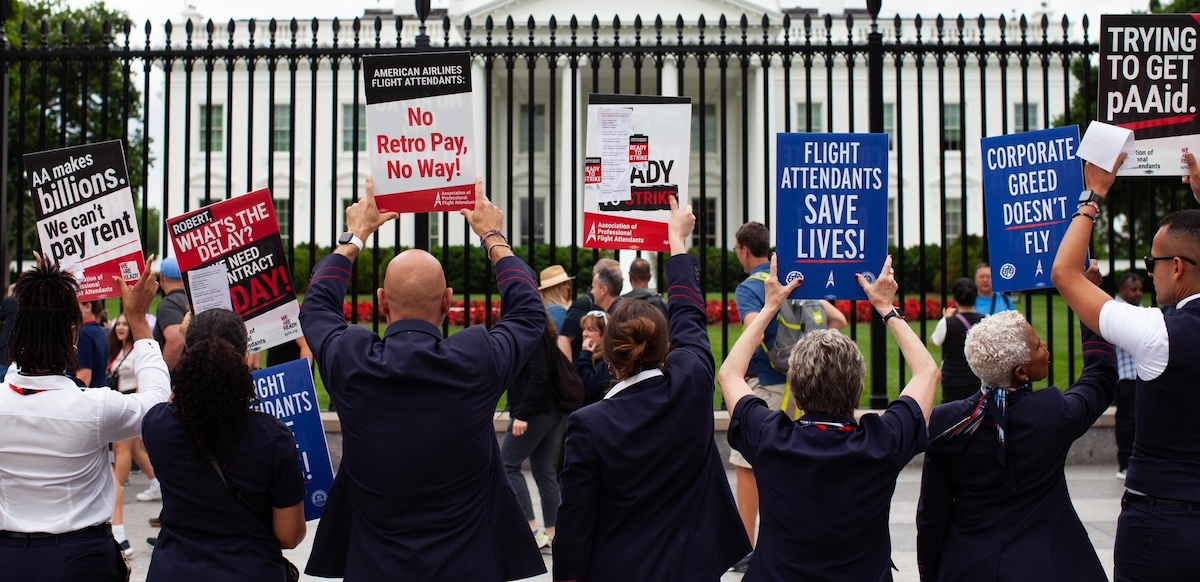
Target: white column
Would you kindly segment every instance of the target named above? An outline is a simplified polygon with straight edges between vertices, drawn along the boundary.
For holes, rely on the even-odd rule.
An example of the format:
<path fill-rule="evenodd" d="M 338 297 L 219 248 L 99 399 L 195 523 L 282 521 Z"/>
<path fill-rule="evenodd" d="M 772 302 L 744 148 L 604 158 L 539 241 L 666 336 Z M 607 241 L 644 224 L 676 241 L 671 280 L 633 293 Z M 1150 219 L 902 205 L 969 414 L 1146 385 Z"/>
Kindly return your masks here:
<path fill-rule="evenodd" d="M 747 101 L 749 126 L 745 133 L 748 144 L 748 167 L 742 170 L 748 172 L 749 196 L 748 216 L 750 220 L 771 224 L 772 220 L 765 214 L 766 200 L 772 196 L 773 174 L 767 175 L 763 173 L 764 161 L 770 153 L 763 148 L 763 136 L 771 130 L 765 126 L 766 118 L 763 105 L 764 92 L 762 84 L 766 74 L 760 63 L 754 62 L 748 71 L 748 97 Z"/>
<path fill-rule="evenodd" d="M 572 243 L 571 236 L 571 224 L 578 223 L 582 229 L 583 188 L 582 181 L 584 154 L 583 128 L 586 121 L 586 106 L 580 104 L 584 95 L 582 91 L 581 79 L 577 73 L 573 83 L 569 62 L 564 57 L 558 61 L 559 78 L 558 95 L 559 101 L 558 112 L 562 120 L 559 124 L 558 149 L 559 147 L 558 190 L 559 194 L 556 204 L 557 213 L 556 244 L 560 246 L 568 246 Z M 576 143 L 577 164 L 572 166 L 571 143 Z M 572 213 L 572 195 L 578 196 L 576 207 L 581 210 L 577 215 Z M 571 123 L 572 107 L 578 107 L 575 125 Z M 572 99 L 573 88 L 577 99 Z"/>
<path fill-rule="evenodd" d="M 662 93 L 663 96 L 679 96 L 678 77 L 678 70 L 674 60 L 671 58 L 664 59 L 662 73 L 663 84 Z"/>

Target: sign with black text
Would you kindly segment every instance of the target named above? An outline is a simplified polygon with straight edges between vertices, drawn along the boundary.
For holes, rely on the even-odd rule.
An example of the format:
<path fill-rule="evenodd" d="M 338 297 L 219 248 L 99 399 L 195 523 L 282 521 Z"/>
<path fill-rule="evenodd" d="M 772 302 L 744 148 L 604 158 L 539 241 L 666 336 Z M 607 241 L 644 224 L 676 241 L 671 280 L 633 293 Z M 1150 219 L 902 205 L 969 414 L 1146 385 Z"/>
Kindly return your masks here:
<path fill-rule="evenodd" d="M 301 336 L 298 317 L 299 307 L 270 192 L 266 188 L 219 202 L 167 220 L 168 229 L 180 270 L 186 272 L 223 263 L 227 271 L 228 291 L 234 310 L 245 319 L 250 341 L 249 348 L 252 354 Z M 193 306 L 197 303 L 190 276 L 184 276 L 185 285 Z"/>
<path fill-rule="evenodd" d="M 363 58 L 365 92 L 367 104 L 367 148 L 377 204 L 382 212 L 445 212 L 474 207 L 476 173 L 470 53 L 463 51 L 393 55 L 370 55 Z"/>
<path fill-rule="evenodd" d="M 777 133 L 777 206 L 776 246 L 779 279 L 785 284 L 799 277 L 806 281 L 789 296 L 798 299 L 867 299 L 855 277 L 857 273 L 873 281 L 887 256 L 888 138 L 887 134 L 845 134 Z"/>
<path fill-rule="evenodd" d="M 1196 145 L 1196 135 L 1200 133 L 1200 121 L 1197 117 L 1197 107 L 1200 96 L 1197 76 L 1200 72 L 1197 50 L 1200 46 L 1200 14 L 1161 14 L 1109 15 L 1101 15 L 1099 79 L 1099 121 L 1132 130 L 1136 139 L 1134 155 L 1125 161 L 1118 175 L 1186 175 L 1188 171 L 1181 155 Z"/>
<path fill-rule="evenodd" d="M 80 302 L 121 296 L 112 276 L 120 276 L 131 284 L 140 278 L 144 264 L 141 242 L 122 144 L 120 140 L 103 142 L 28 154 L 23 157 L 26 180 L 30 186 L 38 233 L 44 258 L 57 263 L 66 271 L 73 273 L 80 285 Z"/>
<path fill-rule="evenodd" d="M 1083 189 L 1082 160 L 1076 156 L 1080 141 L 1078 125 L 980 139 L 984 163 L 983 184 L 989 243 L 988 248 L 995 292 L 1006 292 L 1053 287 L 1050 276 L 1055 255 L 1078 204 L 1078 198 Z"/>
<path fill-rule="evenodd" d="M 276 417 L 287 425 L 293 432 L 306 489 L 304 508 L 305 520 L 320 519 L 334 478 L 331 459 L 321 417 L 310 364 L 306 358 L 253 372 L 253 379 L 261 410 Z"/>

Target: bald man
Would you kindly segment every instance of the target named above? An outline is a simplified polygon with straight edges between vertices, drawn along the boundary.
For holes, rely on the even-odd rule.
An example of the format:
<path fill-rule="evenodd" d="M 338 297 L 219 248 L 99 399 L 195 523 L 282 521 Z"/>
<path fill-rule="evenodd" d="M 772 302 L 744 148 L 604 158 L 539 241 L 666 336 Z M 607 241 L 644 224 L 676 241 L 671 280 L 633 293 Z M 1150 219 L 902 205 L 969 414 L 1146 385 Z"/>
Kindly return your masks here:
<path fill-rule="evenodd" d="M 317 265 L 299 317 L 342 424 L 343 458 L 328 499 L 306 570 L 311 575 L 359 580 L 507 580 L 528 578 L 545 572 L 544 563 L 507 477 L 491 423 L 496 403 L 538 344 L 547 322 L 534 273 L 514 255 L 501 231 L 504 214 L 485 197 L 478 182 L 476 209 L 461 211 L 493 261 L 504 311 L 495 327 L 472 326 L 446 338 L 439 330 L 454 298 L 438 259 L 423 250 L 407 250 L 391 260 L 377 298 L 389 325 L 382 337 L 363 327 L 347 325 L 342 310 L 353 260 L 379 226 L 398 215 L 379 213 L 369 180 L 365 197 L 345 211 L 347 228 L 334 252 Z"/>

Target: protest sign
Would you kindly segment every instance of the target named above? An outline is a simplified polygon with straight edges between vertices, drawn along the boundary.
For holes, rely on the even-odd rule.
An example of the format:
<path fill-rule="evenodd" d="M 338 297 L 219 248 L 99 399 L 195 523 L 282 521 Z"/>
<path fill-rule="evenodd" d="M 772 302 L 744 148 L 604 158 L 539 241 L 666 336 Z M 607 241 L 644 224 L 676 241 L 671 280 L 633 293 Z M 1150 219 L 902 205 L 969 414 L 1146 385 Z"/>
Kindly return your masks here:
<path fill-rule="evenodd" d="M 691 127 L 691 100 L 686 97 L 670 97 L 591 94 L 588 103 L 584 177 L 584 239 L 583 248 L 668 251 L 669 196 L 677 195 L 681 206 L 690 203 L 688 191 Z"/>
<path fill-rule="evenodd" d="M 989 261 L 993 270 L 993 289 L 999 293 L 1052 287 L 1050 276 L 1055 254 L 1070 222 L 1070 216 L 1078 209 L 1078 198 L 1083 189 L 1082 164 L 1076 153 L 1080 142 L 1078 125 L 980 139 L 984 163 L 983 184 L 988 236 Z"/>
<path fill-rule="evenodd" d="M 1135 152 L 1118 171 L 1119 175 L 1187 175 L 1187 169 L 1182 157 L 1196 143 L 1196 134 L 1200 134 L 1200 120 L 1196 117 L 1200 88 L 1196 88 L 1200 66 L 1196 57 L 1200 24 L 1195 15 L 1175 14 L 1105 15 L 1101 16 L 1099 79 L 1099 120 L 1133 130 L 1136 139 Z"/>
<path fill-rule="evenodd" d="M 785 284 L 799 277 L 806 281 L 789 297 L 800 299 L 867 299 L 855 277 L 857 273 L 873 281 L 887 256 L 888 138 L 887 134 L 823 134 L 779 133 L 777 137 L 777 210 L 776 247 L 779 277 Z"/>
<path fill-rule="evenodd" d="M 377 204 L 382 212 L 443 212 L 474 207 L 476 173 L 470 53 L 462 51 L 369 56 L 363 58 L 365 92 L 367 103 L 367 138 L 371 172 Z"/>
<path fill-rule="evenodd" d="M 112 276 L 120 276 L 131 284 L 140 277 L 144 263 L 134 205 L 121 140 L 103 142 L 28 154 L 24 155 L 24 167 L 31 190 L 39 237 L 44 257 L 74 274 L 80 285 L 79 300 L 88 301 L 121 296 Z"/>
<path fill-rule="evenodd" d="M 183 215 L 168 219 L 167 225 L 180 269 L 185 272 L 223 262 L 228 272 L 229 294 L 234 310 L 245 319 L 250 339 L 249 349 L 253 354 L 302 335 L 298 318 L 299 308 L 270 192 L 264 188 L 247 194 L 213 204 Z M 184 278 L 191 303 L 196 303 L 188 276 Z"/>
<path fill-rule="evenodd" d="M 305 520 L 312 520 L 321 518 L 333 479 L 333 469 L 319 408 L 309 361 L 302 359 L 253 372 L 256 393 L 261 403 L 261 410 L 280 419 L 292 430 L 296 443 L 307 494 L 304 503 Z"/>

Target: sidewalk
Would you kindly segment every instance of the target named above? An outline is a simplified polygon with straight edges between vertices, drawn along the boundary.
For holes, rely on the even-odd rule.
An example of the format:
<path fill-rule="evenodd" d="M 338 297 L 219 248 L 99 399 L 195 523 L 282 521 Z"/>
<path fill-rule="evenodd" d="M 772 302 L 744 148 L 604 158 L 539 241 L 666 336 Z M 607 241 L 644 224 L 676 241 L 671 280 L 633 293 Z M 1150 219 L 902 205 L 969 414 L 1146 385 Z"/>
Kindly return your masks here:
<path fill-rule="evenodd" d="M 1115 478 L 1116 465 L 1070 465 L 1065 469 L 1073 503 L 1091 537 L 1101 561 L 1111 579 L 1113 547 L 1120 497 L 1123 492 L 1123 482 Z M 919 495 L 920 467 L 914 463 L 901 473 L 893 499 L 890 521 L 894 561 L 899 571 L 895 573 L 895 582 L 917 582 L 915 514 Z M 145 542 L 146 537 L 157 535 L 157 530 L 148 526 L 148 518 L 158 515 L 161 503 L 136 502 L 135 495 L 145 489 L 147 481 L 143 475 L 134 474 L 125 490 L 125 512 L 127 533 L 136 552 L 131 559 L 133 569 L 132 581 L 145 581 L 152 550 Z M 298 548 L 283 553 L 303 570 L 317 526 L 315 521 L 309 523 L 308 535 Z M 539 508 L 536 486 L 526 471 L 530 491 L 535 496 L 533 506 Z M 727 573 L 721 582 L 738 582 L 741 574 Z M 550 574 L 528 579 L 535 582 L 551 582 Z M 300 580 L 317 581 L 328 579 L 302 576 Z M 545 555 L 548 572 L 551 566 L 551 557 Z M 732 487 L 734 477 L 731 470 L 728 474 Z"/>

